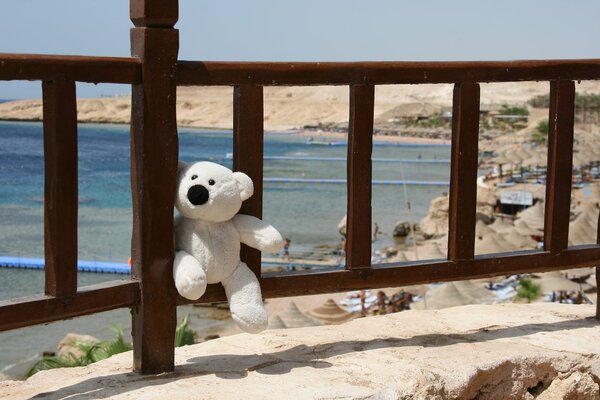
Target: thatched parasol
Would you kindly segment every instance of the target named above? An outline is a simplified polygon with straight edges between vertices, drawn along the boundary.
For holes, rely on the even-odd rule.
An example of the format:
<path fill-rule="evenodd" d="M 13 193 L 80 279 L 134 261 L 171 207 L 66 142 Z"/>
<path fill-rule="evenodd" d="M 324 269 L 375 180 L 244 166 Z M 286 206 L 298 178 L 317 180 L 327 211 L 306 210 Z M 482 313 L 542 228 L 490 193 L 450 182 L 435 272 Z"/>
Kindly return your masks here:
<path fill-rule="evenodd" d="M 281 318 L 278 315 L 273 317 L 269 320 L 268 327 L 268 329 L 286 329 L 287 327 L 286 325 Z"/>
<path fill-rule="evenodd" d="M 518 214 L 518 219 L 525 221 L 529 227 L 542 231 L 544 228 L 544 202 L 538 201 L 536 204 L 526 209 Z"/>
<path fill-rule="evenodd" d="M 581 212 L 573 222 L 572 221 L 569 227 L 569 245 L 574 245 L 596 243 L 597 227 L 597 223 L 599 215 L 599 210 L 595 203 L 587 203 L 582 206 Z"/>
<path fill-rule="evenodd" d="M 529 237 L 530 236 L 541 236 L 543 235 L 543 231 L 534 228 L 529 225 L 525 220 L 520 219 L 516 221 L 515 222 L 514 227 L 517 233 L 520 235 Z"/>
<path fill-rule="evenodd" d="M 326 324 L 340 324 L 355 318 L 359 315 L 357 314 L 348 312 L 341 308 L 333 299 L 329 298 L 326 302 L 310 311 L 307 313 L 309 316 Z"/>
<path fill-rule="evenodd" d="M 497 299 L 491 292 L 483 288 L 478 287 L 468 282 L 450 282 L 441 286 L 431 289 L 424 298 L 424 301 L 411 304 L 411 308 L 418 309 L 439 309 L 463 305 L 473 304 L 490 303 Z"/>
<path fill-rule="evenodd" d="M 502 218 L 497 218 L 492 224 L 488 225 L 489 228 L 494 231 L 498 233 L 502 233 L 506 231 L 508 231 L 514 228 L 514 225 L 509 221 Z"/>
<path fill-rule="evenodd" d="M 280 319 L 282 320 L 286 327 L 291 328 L 303 327 L 312 326 L 322 325 L 322 323 L 306 315 L 299 310 L 296 304 L 292 301 L 289 305 L 284 312 L 279 315 Z"/>
<path fill-rule="evenodd" d="M 542 290 L 544 293 L 556 291 L 580 291 L 582 286 L 565 278 L 561 273 L 557 271 L 543 273 L 535 274 L 533 281 L 541 286 Z"/>
<path fill-rule="evenodd" d="M 530 235 L 524 235 L 516 228 L 503 234 L 502 233 L 503 238 L 509 243 L 513 244 L 514 246 L 513 250 L 536 249 L 537 245 L 536 241 L 530 238 Z"/>
<path fill-rule="evenodd" d="M 476 238 L 475 243 L 475 254 L 485 254 L 500 253 L 515 250 L 514 245 L 505 240 L 501 234 L 495 233 L 489 233 L 481 239 Z"/>

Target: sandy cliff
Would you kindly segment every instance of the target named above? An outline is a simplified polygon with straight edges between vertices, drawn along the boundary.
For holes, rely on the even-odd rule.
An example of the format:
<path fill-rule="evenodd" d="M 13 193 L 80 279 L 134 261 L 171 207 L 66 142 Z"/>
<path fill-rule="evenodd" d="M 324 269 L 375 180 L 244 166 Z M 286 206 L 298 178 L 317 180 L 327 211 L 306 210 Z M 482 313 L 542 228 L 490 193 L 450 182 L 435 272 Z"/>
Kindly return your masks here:
<path fill-rule="evenodd" d="M 264 94 L 265 129 L 270 130 L 287 130 L 320 123 L 348 123 L 348 88 L 344 86 L 337 87 L 265 87 Z M 177 103 L 178 107 L 177 118 L 180 126 L 206 127 L 232 129 L 232 87 L 179 87 Z M 450 106 L 452 98 L 452 85 L 401 85 L 387 86 L 376 86 L 375 118 L 419 112 L 422 110 L 438 112 L 440 108 Z M 87 99 L 78 99 L 78 119 L 82 122 L 103 122 L 128 123 L 130 118 L 130 97 L 117 97 L 115 98 Z M 526 83 L 481 84 L 481 104 L 508 103 L 513 104 L 524 103 L 533 96 L 549 93 L 548 83 L 524 82 Z M 40 100 L 22 100 L 14 102 L 0 104 L 0 119 L 25 120 L 41 120 L 42 109 Z M 600 82 L 587 81 L 577 85 L 578 92 L 600 93 Z"/>

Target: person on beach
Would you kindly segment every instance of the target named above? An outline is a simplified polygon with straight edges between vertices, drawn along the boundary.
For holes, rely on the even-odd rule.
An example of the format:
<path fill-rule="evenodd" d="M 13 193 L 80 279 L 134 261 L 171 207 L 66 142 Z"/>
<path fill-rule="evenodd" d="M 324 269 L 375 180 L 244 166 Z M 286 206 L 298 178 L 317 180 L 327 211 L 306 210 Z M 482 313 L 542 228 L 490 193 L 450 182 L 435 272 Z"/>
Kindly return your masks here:
<path fill-rule="evenodd" d="M 375 222 L 374 225 L 373 242 L 377 241 L 377 237 L 379 232 L 379 226 L 377 222 Z"/>

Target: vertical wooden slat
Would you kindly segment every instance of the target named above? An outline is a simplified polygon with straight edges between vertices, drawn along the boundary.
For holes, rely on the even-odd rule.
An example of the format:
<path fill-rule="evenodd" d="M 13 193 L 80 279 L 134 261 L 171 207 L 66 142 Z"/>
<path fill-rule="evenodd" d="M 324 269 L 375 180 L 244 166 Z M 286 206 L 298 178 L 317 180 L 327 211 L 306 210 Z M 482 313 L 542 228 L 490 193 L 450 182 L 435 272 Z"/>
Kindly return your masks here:
<path fill-rule="evenodd" d="M 544 242 L 545 250 L 557 254 L 568 247 L 568 235 L 570 215 L 571 185 L 572 173 L 574 110 L 575 86 L 573 81 L 553 81 L 550 85 L 550 100 L 548 138 L 548 151 L 546 189 Z"/>
<path fill-rule="evenodd" d="M 174 199 L 178 153 L 178 142 L 176 120 L 176 66 L 179 42 L 177 30 L 159 27 L 138 27 L 131 30 L 132 55 L 142 60 L 142 82 L 132 87 L 131 143 L 133 208 L 134 218 L 132 244 L 132 278 L 140 280 L 140 305 L 132 310 L 132 329 L 134 357 L 134 369 L 146 374 L 172 371 L 174 367 L 174 342 L 176 322 L 176 292 L 172 274 L 174 250 L 173 245 L 173 219 Z M 155 1 L 132 0 L 132 4 L 137 4 L 136 10 L 143 4 L 158 3 Z M 163 5 L 168 8 L 170 1 L 162 1 Z"/>
<path fill-rule="evenodd" d="M 371 212 L 372 178 L 372 148 L 374 101 L 374 85 L 350 85 L 349 129 L 347 161 L 347 188 L 348 194 L 347 212 L 346 269 L 369 268 L 371 263 L 371 244 L 372 216 Z"/>
<path fill-rule="evenodd" d="M 598 295 L 600 284 L 600 266 L 596 266 L 595 270 L 597 289 L 597 297 Z M 597 244 L 600 245 L 600 214 L 599 216 L 597 226 Z M 597 300 L 596 303 L 596 319 L 600 320 L 600 304 Z"/>
<path fill-rule="evenodd" d="M 77 162 L 77 125 L 76 90 L 74 81 L 59 81 L 43 82 L 43 111 L 45 183 L 44 191 L 45 285 L 45 294 L 60 297 L 74 294 L 77 290 L 77 225 L 78 203 Z"/>
<path fill-rule="evenodd" d="M 262 218 L 263 184 L 263 135 L 264 131 L 263 112 L 263 86 L 249 86 L 245 85 L 234 87 L 234 118 L 233 125 L 234 129 L 233 140 L 233 170 L 244 172 L 252 179 L 254 186 L 254 195 L 243 203 L 240 213 Z M 241 253 L 241 258 L 259 278 L 261 274 L 261 252 L 242 244 Z"/>
<path fill-rule="evenodd" d="M 474 255 L 475 225 L 476 217 L 478 150 L 479 126 L 480 91 L 479 84 L 462 82 L 455 85 L 453 95 L 453 109 L 451 155 L 451 168 L 449 202 L 449 224 L 448 259 L 453 260 L 473 259 Z"/>

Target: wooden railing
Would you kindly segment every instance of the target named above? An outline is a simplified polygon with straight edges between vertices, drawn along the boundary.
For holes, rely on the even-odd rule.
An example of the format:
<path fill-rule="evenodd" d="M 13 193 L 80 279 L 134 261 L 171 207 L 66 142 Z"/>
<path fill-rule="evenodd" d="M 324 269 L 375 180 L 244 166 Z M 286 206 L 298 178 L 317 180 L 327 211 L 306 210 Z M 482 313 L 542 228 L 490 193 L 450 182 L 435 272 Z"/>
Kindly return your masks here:
<path fill-rule="evenodd" d="M 600 245 L 567 247 L 572 163 L 575 80 L 600 79 L 600 60 L 426 63 L 422 62 L 384 63 L 234 63 L 177 61 L 178 33 L 173 27 L 177 19 L 177 0 L 131 0 L 132 58 L 79 57 L 0 54 L 0 80 L 38 80 L 43 82 L 45 167 L 45 236 L 46 278 L 45 295 L 0 302 L 0 331 L 131 306 L 133 319 L 134 369 L 146 373 L 170 372 L 174 367 L 173 344 L 177 305 L 190 302 L 176 295 L 172 278 L 174 191 L 178 153 L 175 101 L 177 85 L 226 85 L 234 87 L 234 169 L 246 172 L 255 182 L 256 194 L 244 204 L 242 212 L 262 216 L 263 142 L 263 85 L 348 85 L 350 98 L 347 176 L 348 185 L 346 269 L 260 276 L 260 252 L 244 247 L 241 256 L 259 277 L 265 298 L 405 285 L 594 266 L 600 264 Z M 374 94 L 376 84 L 421 84 L 426 83 L 454 83 L 448 255 L 446 259 L 371 265 L 371 164 Z M 474 255 L 480 82 L 508 82 L 513 81 L 550 81 L 549 140 L 544 249 L 500 254 Z M 131 153 L 132 195 L 133 199 L 132 280 L 126 283 L 113 283 L 77 288 L 77 160 L 76 81 L 132 84 Z M 212 284 L 199 302 L 225 301 L 223 288 Z"/>

